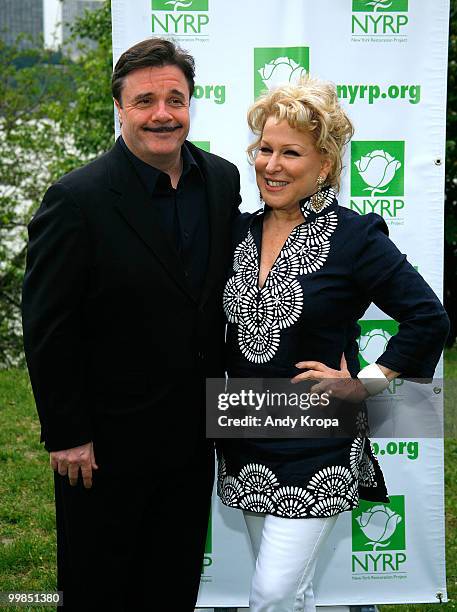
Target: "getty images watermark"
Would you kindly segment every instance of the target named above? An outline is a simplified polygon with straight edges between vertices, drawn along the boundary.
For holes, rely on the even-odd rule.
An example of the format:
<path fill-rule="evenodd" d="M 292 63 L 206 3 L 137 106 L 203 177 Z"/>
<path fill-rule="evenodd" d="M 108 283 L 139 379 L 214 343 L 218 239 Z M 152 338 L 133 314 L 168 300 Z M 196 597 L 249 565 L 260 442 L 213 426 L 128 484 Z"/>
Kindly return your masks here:
<path fill-rule="evenodd" d="M 264 427 L 283 428 L 312 427 L 323 428 L 338 427 L 339 423 L 337 418 L 312 417 L 308 414 L 294 417 L 290 413 L 283 416 L 274 416 L 272 412 L 279 408 L 292 408 L 296 407 L 303 411 L 307 411 L 311 408 L 327 408 L 330 404 L 330 393 L 324 393 L 320 395 L 317 393 L 273 392 L 269 390 L 262 392 L 256 392 L 251 389 L 242 389 L 238 392 L 219 393 L 217 397 L 217 410 L 224 412 L 228 411 L 230 413 L 218 415 L 218 423 L 220 427 Z M 253 410 L 254 414 L 247 414 L 235 417 L 229 415 L 239 408 Z M 263 411 L 267 412 L 261 416 L 255 414 Z"/>
<path fill-rule="evenodd" d="M 217 379 L 207 379 L 206 392 L 206 432 L 208 438 L 349 438 L 366 436 L 382 438 L 402 437 L 411 438 L 442 438 L 444 434 L 453 436 L 457 430 L 453 418 L 450 423 L 443 420 L 444 380 L 410 380 L 396 379 L 381 393 L 367 399 L 364 394 L 360 395 L 360 385 L 352 379 L 325 380 L 325 389 L 315 390 L 316 381 L 292 385 L 290 379 L 249 379 L 245 378 Z M 457 390 L 454 384 L 451 394 Z"/>
<path fill-rule="evenodd" d="M 353 437 L 367 434 L 367 421 L 364 404 L 359 402 L 347 403 L 334 396 L 332 391 L 316 392 L 312 390 L 313 383 L 300 384 L 299 390 L 286 379 L 207 379 L 207 436 L 217 438 L 234 438 L 257 437 L 269 438 L 338 437 Z"/>

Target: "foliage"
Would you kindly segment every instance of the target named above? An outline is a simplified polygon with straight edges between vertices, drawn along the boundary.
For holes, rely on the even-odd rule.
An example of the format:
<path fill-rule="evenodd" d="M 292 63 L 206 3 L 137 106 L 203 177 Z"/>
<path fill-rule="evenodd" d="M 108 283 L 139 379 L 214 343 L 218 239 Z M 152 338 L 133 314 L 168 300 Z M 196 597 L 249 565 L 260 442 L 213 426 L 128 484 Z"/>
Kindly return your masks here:
<path fill-rule="evenodd" d="M 77 149 L 81 154 L 91 158 L 108 149 L 113 144 L 113 106 L 111 92 L 112 57 L 111 18 L 110 1 L 105 1 L 99 10 L 87 11 L 84 17 L 78 20 L 72 28 L 74 38 L 97 42 L 96 48 L 91 48 L 80 42 L 80 54 L 78 60 L 74 63 L 72 73 L 76 90 L 74 98 L 74 103 L 65 115 L 60 114 L 59 119 L 65 127 L 66 133 L 71 135 Z"/>
<path fill-rule="evenodd" d="M 35 44 L 22 45 L 22 38 L 15 45 L 7 46 L 0 41 L 0 146 L 2 150 L 0 165 L 0 368 L 22 363 L 22 342 L 20 318 L 20 291 L 25 259 L 26 226 L 48 186 L 63 174 L 85 163 L 110 147 L 113 141 L 113 109 L 110 91 L 111 63 L 111 20 L 109 0 L 105 1 L 99 10 L 87 13 L 73 26 L 73 37 L 76 42 L 84 37 L 98 43 L 92 46 L 80 42 L 78 56 L 74 60 L 64 51 L 57 54 Z"/>
<path fill-rule="evenodd" d="M 36 206 L 56 172 L 54 168 L 60 141 L 57 127 L 48 118 L 48 108 L 58 99 L 65 100 L 68 96 L 68 74 L 64 66 L 50 62 L 50 53 L 41 48 L 32 49 L 15 46 L 7 47 L 0 41 L 0 144 L 2 151 L 0 168 L 0 362 L 6 366 L 20 353 L 21 343 L 19 312 L 19 290 L 25 250 L 25 228 L 31 212 Z"/>

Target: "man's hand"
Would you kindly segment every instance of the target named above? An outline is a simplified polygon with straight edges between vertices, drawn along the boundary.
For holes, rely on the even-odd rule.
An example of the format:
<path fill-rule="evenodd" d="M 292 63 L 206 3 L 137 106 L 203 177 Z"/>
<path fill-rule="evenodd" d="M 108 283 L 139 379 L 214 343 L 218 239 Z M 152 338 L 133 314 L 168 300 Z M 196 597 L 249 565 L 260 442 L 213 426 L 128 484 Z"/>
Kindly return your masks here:
<path fill-rule="evenodd" d="M 71 449 L 50 452 L 50 464 L 53 470 L 58 472 L 62 477 L 68 475 L 70 485 L 76 486 L 78 480 L 79 470 L 81 471 L 84 487 L 88 489 L 92 487 L 92 470 L 98 469 L 95 459 L 93 448 L 93 441 Z"/>

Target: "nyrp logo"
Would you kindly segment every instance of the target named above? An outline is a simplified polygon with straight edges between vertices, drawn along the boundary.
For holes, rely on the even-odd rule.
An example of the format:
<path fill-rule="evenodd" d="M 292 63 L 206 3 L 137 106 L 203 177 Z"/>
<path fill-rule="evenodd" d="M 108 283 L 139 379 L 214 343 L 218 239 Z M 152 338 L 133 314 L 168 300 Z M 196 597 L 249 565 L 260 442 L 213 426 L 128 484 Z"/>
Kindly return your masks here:
<path fill-rule="evenodd" d="M 357 141 L 352 143 L 351 152 L 351 196 L 367 196 L 374 197 L 379 194 L 384 194 L 388 196 L 404 196 L 404 151 L 405 147 L 403 141 Z"/>
<path fill-rule="evenodd" d="M 362 552 L 384 550 L 406 550 L 405 533 L 405 519 L 404 496 L 390 496 L 390 504 L 361 501 L 359 507 L 352 511 L 352 550 Z"/>
<path fill-rule="evenodd" d="M 201 582 L 211 582 L 211 577 L 207 575 L 207 570 L 213 564 L 212 555 L 212 513 L 210 513 L 205 548 L 201 573 Z M 197 145 L 196 141 L 193 143 Z"/>
<path fill-rule="evenodd" d="M 360 320 L 359 324 L 361 328 L 361 334 L 358 340 L 359 348 L 359 361 L 362 368 L 372 363 L 375 363 L 376 359 L 385 351 L 387 344 L 391 337 L 397 333 L 398 329 L 398 323 L 393 320 Z"/>
<path fill-rule="evenodd" d="M 208 6 L 208 0 L 151 0 L 152 13 L 152 33 L 160 35 L 166 34 L 182 36 L 186 38 L 194 36 L 203 37 L 208 37 L 207 27 L 209 23 Z"/>
<path fill-rule="evenodd" d="M 309 47 L 281 47 L 279 48 L 254 48 L 254 95 L 256 99 L 264 91 L 283 84 L 295 83 L 309 71 Z"/>
<path fill-rule="evenodd" d="M 361 501 L 359 507 L 352 511 L 352 573 L 354 579 L 382 579 L 387 573 L 390 577 L 398 573 L 400 577 L 406 577 L 404 564 L 407 560 L 405 530 L 405 503 L 404 496 L 390 496 L 390 504 Z"/>
<path fill-rule="evenodd" d="M 352 0 L 352 33 L 354 36 L 361 35 L 396 36 L 406 34 L 405 30 L 408 23 L 408 0 Z"/>
<path fill-rule="evenodd" d="M 352 0 L 352 12 L 408 12 L 408 0 Z"/>
<path fill-rule="evenodd" d="M 210 142 L 208 141 L 191 141 L 192 143 L 193 144 L 199 148 L 207 152 L 210 152 Z"/>
<path fill-rule="evenodd" d="M 404 198 L 405 192 L 405 141 L 353 141 L 351 145 L 351 198 L 363 198 L 362 202 L 351 199 L 351 208 L 363 214 L 370 212 L 375 212 L 390 220 L 398 218 L 405 206 Z"/>
<path fill-rule="evenodd" d="M 152 0 L 152 10 L 173 11 L 186 11 L 208 11 L 208 0 Z"/>

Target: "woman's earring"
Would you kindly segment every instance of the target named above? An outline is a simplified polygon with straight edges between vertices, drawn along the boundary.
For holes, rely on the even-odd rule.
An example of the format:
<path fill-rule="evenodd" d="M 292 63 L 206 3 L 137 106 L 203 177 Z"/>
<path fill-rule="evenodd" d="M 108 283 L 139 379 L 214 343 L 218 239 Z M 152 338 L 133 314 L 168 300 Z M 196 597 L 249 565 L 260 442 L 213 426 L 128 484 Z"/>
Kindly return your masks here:
<path fill-rule="evenodd" d="M 317 189 L 316 193 L 311 196 L 310 200 L 310 204 L 314 212 L 318 213 L 323 208 L 325 201 L 325 197 L 322 192 L 322 188 L 325 182 L 325 178 L 319 175 L 317 179 Z"/>
<path fill-rule="evenodd" d="M 260 189 L 259 190 L 259 195 L 260 203 L 263 204 L 264 202 Z"/>

